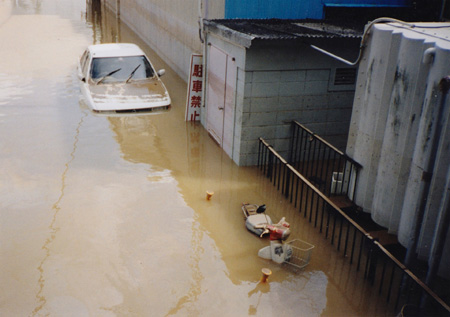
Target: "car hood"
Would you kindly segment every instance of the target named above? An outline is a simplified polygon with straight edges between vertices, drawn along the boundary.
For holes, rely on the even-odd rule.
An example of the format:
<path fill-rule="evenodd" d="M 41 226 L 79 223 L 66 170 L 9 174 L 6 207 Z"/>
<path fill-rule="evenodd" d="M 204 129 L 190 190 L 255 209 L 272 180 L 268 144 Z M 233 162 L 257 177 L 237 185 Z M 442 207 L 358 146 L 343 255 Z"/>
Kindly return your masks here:
<path fill-rule="evenodd" d="M 170 97 L 164 85 L 159 79 L 155 78 L 155 79 L 140 81 L 133 81 L 126 83 L 91 84 L 88 85 L 89 101 L 93 110 L 98 111 L 109 111 L 143 109 L 147 109 L 151 108 L 169 106 L 171 102 Z"/>

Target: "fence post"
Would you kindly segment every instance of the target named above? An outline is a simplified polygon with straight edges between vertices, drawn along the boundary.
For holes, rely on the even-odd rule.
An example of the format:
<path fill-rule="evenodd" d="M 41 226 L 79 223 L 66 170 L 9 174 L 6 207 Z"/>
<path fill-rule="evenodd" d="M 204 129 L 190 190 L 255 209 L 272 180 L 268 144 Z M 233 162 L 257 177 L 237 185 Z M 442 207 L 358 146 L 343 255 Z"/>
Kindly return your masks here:
<path fill-rule="evenodd" d="M 285 166 L 285 170 L 284 187 L 284 194 L 285 198 L 289 198 L 290 191 L 289 187 L 290 183 L 290 169 L 288 168 L 289 164 Z"/>
<path fill-rule="evenodd" d="M 376 237 L 371 243 L 370 247 L 371 249 L 371 255 L 369 261 L 369 263 L 368 278 L 372 285 L 374 284 L 377 266 L 378 259 L 379 253 L 379 249 L 377 244 L 374 242 L 379 240 Z"/>
<path fill-rule="evenodd" d="M 325 225 L 325 236 L 327 240 L 331 230 L 331 242 L 332 246 L 335 241 L 337 217 L 342 217 L 338 237 L 337 249 L 340 250 L 342 241 L 342 235 L 344 228 L 344 219 L 349 222 L 345 238 L 344 256 L 347 256 L 347 252 L 350 229 L 350 224 L 354 231 L 353 235 L 350 259 L 350 264 L 357 260 L 356 272 L 364 265 L 364 278 L 369 280 L 373 286 L 377 277 L 378 264 L 383 265 L 381 273 L 378 273 L 380 280 L 378 292 L 382 292 L 385 284 L 386 272 L 386 264 L 384 259 L 392 264 L 392 268 L 387 287 L 387 302 L 390 302 L 391 297 L 396 297 L 395 310 L 400 302 L 407 303 L 411 300 L 423 307 L 427 296 L 432 300 L 432 309 L 441 312 L 450 316 L 450 308 L 448 304 L 434 293 L 431 289 L 412 273 L 373 237 L 352 219 L 302 174 L 285 161 L 270 145 L 260 138 L 260 155 L 257 163 L 262 165 L 264 175 L 267 167 L 267 176 L 279 190 L 280 180 L 276 183 L 272 178 L 277 176 L 276 164 L 281 164 L 279 177 L 283 173 L 283 182 L 281 190 L 286 197 L 295 192 L 295 205 L 300 198 L 299 207 L 301 215 L 302 204 L 305 210 L 304 215 L 305 219 L 310 205 L 310 211 L 309 223 L 311 220 L 315 197 L 317 197 L 315 227 L 317 221 L 320 205 L 322 209 L 321 215 L 320 232 L 323 232 L 323 225 L 325 213 L 327 217 Z M 394 279 L 396 268 L 400 270 L 401 274 L 398 288 L 394 286 Z M 350 160 L 354 165 L 356 179 L 358 164 Z M 361 236 L 358 247 L 357 238 L 358 232 Z M 336 151 L 332 162 L 336 163 Z M 393 290 L 398 290 L 397 294 L 393 295 Z M 301 192 L 299 196 L 299 186 L 301 186 Z M 323 202 L 319 204 L 319 197 Z M 331 151 L 328 152 L 329 159 Z M 364 251 L 368 252 L 366 257 Z M 418 287 L 419 293 L 415 291 Z"/>

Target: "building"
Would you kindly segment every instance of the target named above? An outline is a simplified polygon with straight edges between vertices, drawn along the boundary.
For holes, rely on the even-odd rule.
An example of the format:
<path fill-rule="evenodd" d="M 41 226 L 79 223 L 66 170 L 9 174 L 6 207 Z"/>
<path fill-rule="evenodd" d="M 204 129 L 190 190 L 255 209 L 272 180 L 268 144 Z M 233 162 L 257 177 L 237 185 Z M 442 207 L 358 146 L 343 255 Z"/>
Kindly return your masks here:
<path fill-rule="evenodd" d="M 356 77 L 356 67 L 346 64 L 313 48 L 329 49 L 334 53 L 351 60 L 356 60 L 358 54 L 361 32 L 345 27 L 309 21 L 277 20 L 206 20 L 204 24 L 205 30 L 205 44 L 204 63 L 206 70 L 206 105 L 202 110 L 202 123 L 214 139 L 234 161 L 238 165 L 256 165 L 258 154 L 258 138 L 263 137 L 281 153 L 288 151 L 291 134 L 291 121 L 296 120 L 343 149 L 345 148 L 353 100 Z"/>
<path fill-rule="evenodd" d="M 356 188 L 355 203 L 371 214 L 373 220 L 397 235 L 400 243 L 408 249 L 410 257 L 417 252 L 420 258 L 429 261 L 430 268 L 438 264 L 440 275 L 450 279 L 450 237 L 447 233 L 450 219 L 449 199 L 450 171 L 450 102 L 448 95 L 450 87 L 450 23 L 423 23 L 411 24 L 388 23 L 374 25 L 360 64 L 347 149 L 347 154 L 363 166 L 359 174 Z"/>

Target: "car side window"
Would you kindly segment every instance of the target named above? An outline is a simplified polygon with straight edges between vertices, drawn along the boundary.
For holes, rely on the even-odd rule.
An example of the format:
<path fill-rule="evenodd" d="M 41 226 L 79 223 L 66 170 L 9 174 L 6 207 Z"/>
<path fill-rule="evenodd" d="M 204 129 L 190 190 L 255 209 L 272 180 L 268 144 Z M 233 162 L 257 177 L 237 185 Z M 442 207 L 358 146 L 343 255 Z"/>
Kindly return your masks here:
<path fill-rule="evenodd" d="M 84 76 L 88 75 L 87 74 L 87 68 L 89 63 L 90 55 L 88 51 L 87 52 L 86 50 L 81 59 L 81 67 L 83 75 Z"/>

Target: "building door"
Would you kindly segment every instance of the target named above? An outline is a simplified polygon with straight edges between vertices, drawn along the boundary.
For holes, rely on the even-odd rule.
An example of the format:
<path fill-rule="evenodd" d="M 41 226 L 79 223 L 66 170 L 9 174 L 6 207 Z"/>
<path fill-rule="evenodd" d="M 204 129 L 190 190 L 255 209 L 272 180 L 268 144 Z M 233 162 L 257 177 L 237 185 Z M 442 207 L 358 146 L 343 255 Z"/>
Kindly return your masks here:
<path fill-rule="evenodd" d="M 211 45 L 209 49 L 208 76 L 207 97 L 206 103 L 207 107 L 207 131 L 216 142 L 222 147 L 229 156 L 231 156 L 233 139 L 235 99 L 236 75 L 236 65 L 232 58 L 219 49 Z"/>

